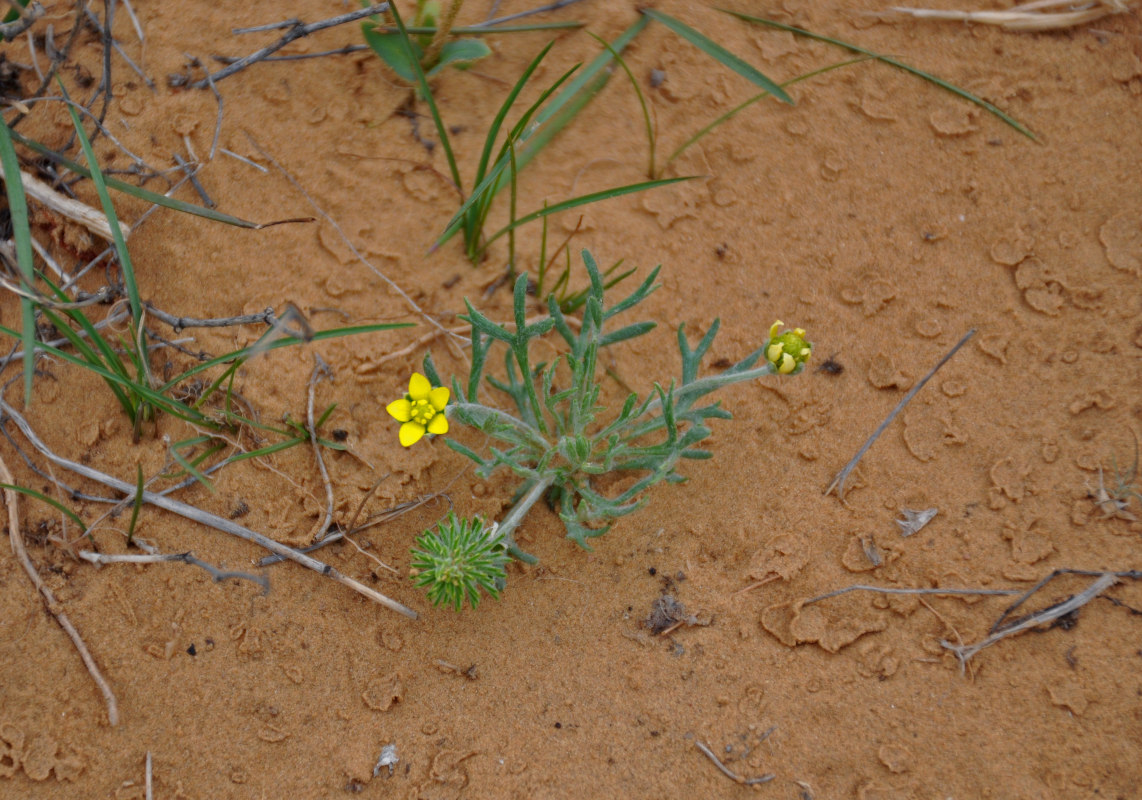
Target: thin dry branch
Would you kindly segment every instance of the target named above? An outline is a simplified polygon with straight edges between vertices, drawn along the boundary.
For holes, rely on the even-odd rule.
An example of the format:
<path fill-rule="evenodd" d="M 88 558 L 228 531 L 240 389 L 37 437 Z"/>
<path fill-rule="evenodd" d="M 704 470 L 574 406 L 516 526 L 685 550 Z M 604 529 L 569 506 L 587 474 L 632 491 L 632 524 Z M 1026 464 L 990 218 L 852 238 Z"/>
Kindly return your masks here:
<path fill-rule="evenodd" d="M 1120 576 L 1112 571 L 1100 574 L 1086 589 L 1064 601 L 1029 615 L 1013 624 L 991 634 L 979 642 L 970 645 L 954 644 L 945 640 L 940 640 L 941 645 L 956 655 L 960 662 L 961 674 L 965 669 L 969 660 L 979 652 L 1004 638 L 1056 620 L 1074 612 L 1118 582 Z"/>
<path fill-rule="evenodd" d="M 253 64 L 266 58 L 292 42 L 316 32 L 350 22 L 356 21 L 386 11 L 390 5 L 386 2 L 310 24 L 306 24 L 296 19 L 290 20 L 256 28 L 247 28 L 240 32 L 251 32 L 289 27 L 288 31 L 275 42 L 235 62 L 202 80 L 190 84 L 191 88 L 201 89 L 232 75 Z"/>
<path fill-rule="evenodd" d="M 82 550 L 77 553 L 80 558 L 97 565 L 121 563 L 142 564 L 173 562 L 180 562 L 201 568 L 208 572 L 216 583 L 231 579 L 247 580 L 261 586 L 265 595 L 270 591 L 269 579 L 265 576 L 245 572 L 224 570 L 195 557 L 191 551 L 169 554 L 157 553 L 135 554 L 106 554 Z"/>
<path fill-rule="evenodd" d="M 0 37 L 5 41 L 10 41 L 29 29 L 35 21 L 44 15 L 46 9 L 38 2 L 31 2 L 25 8 L 13 3 L 11 7 L 20 12 L 18 18 L 8 23 L 0 24 Z"/>
<path fill-rule="evenodd" d="M 415 611 L 377 591 L 339 572 L 331 566 L 228 519 L 201 510 L 193 506 L 157 493 L 144 492 L 142 499 L 147 503 L 256 544 L 333 580 L 393 610 L 413 619 L 418 616 Z M 55 454 L 39 438 L 26 419 L 0 396 L 0 411 L 12 420 L 32 445 L 42 454 L 56 465 L 134 498 L 136 487 L 132 484 L 101 472 L 83 464 L 71 461 Z"/>
<path fill-rule="evenodd" d="M 4 497 L 8 512 L 9 537 L 13 552 L 43 600 L 47 609 L 72 641 L 92 678 L 103 695 L 106 704 L 109 724 L 115 727 L 119 718 L 116 698 L 76 629 L 62 609 L 51 590 L 42 580 L 28 556 L 24 545 L 18 510 L 18 494 L 10 489 L 4 489 Z M 10 485 L 14 484 L 14 479 L 5 462 L 0 457 L 0 479 Z"/>

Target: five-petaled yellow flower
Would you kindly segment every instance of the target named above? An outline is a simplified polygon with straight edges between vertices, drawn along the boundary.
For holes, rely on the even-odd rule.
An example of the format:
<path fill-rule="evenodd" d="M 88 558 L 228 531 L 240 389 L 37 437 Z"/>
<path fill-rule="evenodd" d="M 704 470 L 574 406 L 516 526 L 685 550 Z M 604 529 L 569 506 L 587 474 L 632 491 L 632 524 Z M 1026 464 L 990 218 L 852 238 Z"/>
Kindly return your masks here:
<path fill-rule="evenodd" d="M 448 387 L 439 387 L 433 388 L 430 382 L 424 375 L 413 373 L 410 380 L 408 392 L 405 397 L 392 402 L 386 408 L 387 412 L 402 424 L 399 431 L 399 438 L 401 445 L 408 447 L 420 440 L 426 433 L 435 434 L 446 434 L 449 427 L 445 412 L 450 393 Z"/>
<path fill-rule="evenodd" d="M 769 334 L 769 343 L 766 349 L 766 359 L 776 367 L 776 371 L 780 374 L 790 374 L 810 358 L 812 345 L 805 338 L 805 329 L 798 328 L 778 335 L 778 331 L 785 324 L 778 320 L 771 327 Z"/>

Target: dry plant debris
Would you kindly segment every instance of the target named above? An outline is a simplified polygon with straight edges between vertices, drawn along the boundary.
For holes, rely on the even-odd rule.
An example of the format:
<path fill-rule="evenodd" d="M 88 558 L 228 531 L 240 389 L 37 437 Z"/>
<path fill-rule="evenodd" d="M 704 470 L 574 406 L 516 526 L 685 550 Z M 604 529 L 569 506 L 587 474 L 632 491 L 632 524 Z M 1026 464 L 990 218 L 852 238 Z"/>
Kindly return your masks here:
<path fill-rule="evenodd" d="M 920 8 L 893 7 L 889 10 L 921 19 L 959 21 L 999 26 L 1011 30 L 1029 32 L 1038 32 L 1060 30 L 1095 21 L 1111 15 L 1130 12 L 1129 4 L 1124 0 L 1094 0 L 1090 2 L 1075 2 L 1071 0 L 1037 0 L 1004 10 L 977 10 L 973 11 L 943 10 Z"/>

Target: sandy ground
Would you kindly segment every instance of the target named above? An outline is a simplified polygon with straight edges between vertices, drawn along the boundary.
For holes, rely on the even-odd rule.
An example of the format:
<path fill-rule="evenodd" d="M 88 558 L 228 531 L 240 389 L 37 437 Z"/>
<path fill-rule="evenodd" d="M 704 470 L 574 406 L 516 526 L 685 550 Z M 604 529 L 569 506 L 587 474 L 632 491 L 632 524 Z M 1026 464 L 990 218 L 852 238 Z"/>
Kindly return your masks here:
<path fill-rule="evenodd" d="M 411 540 L 448 509 L 441 496 L 320 553 L 330 565 L 422 612 L 413 622 L 291 563 L 267 569 L 271 592 L 180 564 L 93 567 L 72 555 L 59 514 L 21 498 L 20 523 L 34 564 L 80 631 L 119 702 L 118 726 L 73 648 L 6 547 L 0 562 L 0 797 L 142 799 L 146 754 L 153 758 L 154 798 L 473 798 L 654 797 L 1136 799 L 1142 779 L 1142 586 L 1125 578 L 1073 613 L 985 648 L 964 669 L 946 645 L 981 641 L 1013 598 L 852 592 L 806 605 L 805 600 L 851 585 L 1028 590 L 1055 570 L 1139 570 L 1142 524 L 1097 504 L 1098 483 L 1128 482 L 1142 420 L 1142 24 L 1133 12 L 1060 33 L 1030 34 L 869 14 L 887 3 L 725 3 L 859 44 L 929 71 L 993 102 L 1034 131 L 1034 141 L 958 97 L 881 63 L 863 62 L 790 87 L 796 106 L 763 101 L 709 135 L 665 172 L 703 179 L 586 208 L 572 247 L 647 270 L 662 263 L 661 288 L 639 310 L 660 328 L 608 352 L 611 371 L 640 392 L 678 373 L 675 333 L 723 325 L 705 368 L 713 371 L 757 348 L 774 318 L 809 329 L 815 366 L 794 379 L 758 381 L 722 395 L 735 420 L 714 424 L 713 460 L 685 464 L 687 484 L 657 487 L 648 506 L 582 551 L 541 504 L 519 535 L 541 565 L 511 567 L 505 596 L 464 615 L 432 608 L 407 579 Z M 411 96 L 369 52 L 255 65 L 215 84 L 223 101 L 219 145 L 256 165 L 211 150 L 219 107 L 211 91 L 170 86 L 191 56 L 246 55 L 281 34 L 230 32 L 295 16 L 313 22 L 356 7 L 332 0 L 234 3 L 134 1 L 145 47 L 120 4 L 114 35 L 156 85 L 152 90 L 115 54 L 107 124 L 122 145 L 159 170 L 197 153 L 202 186 L 223 212 L 258 221 L 317 216 L 318 221 L 247 231 L 159 210 L 130 238 L 143 298 L 174 315 L 215 318 L 295 305 L 315 327 L 413 320 L 419 327 L 276 351 L 246 366 L 236 387 L 266 421 L 303 420 L 315 354 L 335 371 L 315 392 L 354 453 L 327 456 L 339 524 L 442 491 L 461 514 L 500 515 L 514 487 L 504 475 L 481 481 L 439 440 L 403 450 L 383 406 L 402 392 L 422 353 L 381 361 L 431 330 L 388 283 L 449 325 L 467 298 L 498 320 L 511 312 L 507 291 L 484 292 L 504 272 L 506 245 L 474 269 L 456 241 L 425 255 L 458 204 L 430 120 L 400 114 Z M 58 361 L 44 361 L 27 419 L 55 452 L 129 481 L 163 468 L 165 444 L 194 432 L 165 418 L 139 440 L 102 382 Z M 520 210 L 646 177 L 647 144 L 632 87 L 620 75 L 520 178 Z M 292 545 L 307 545 L 324 512 L 325 492 L 311 449 L 232 466 L 177 497 Z M 523 66 L 555 36 L 532 93 L 600 48 L 584 31 L 491 36 L 493 55 L 467 72 L 447 71 L 433 84 L 467 181 L 495 110 Z M 651 105 L 663 154 L 751 93 L 751 85 L 653 23 L 626 53 Z M 744 24 L 701 5 L 658 3 L 780 81 L 849 57 L 827 45 Z M 244 571 L 263 551 L 165 512 L 145 508 L 137 534 L 159 547 Z M 864 457 L 842 502 L 822 490 L 902 397 L 972 328 L 977 333 L 922 390 Z M 541 18 L 579 20 L 608 40 L 636 21 L 635 4 L 588 0 Z M 100 37 L 81 33 L 62 72 L 74 95 L 88 97 L 104 68 Z M 254 341 L 262 328 L 188 329 L 186 349 L 217 354 Z M 56 147 L 67 143 L 68 123 L 58 103 L 41 103 L 20 129 Z M 89 249 L 68 226 L 41 215 L 38 231 L 69 265 Z M 10 424 L 0 454 L 21 484 L 56 493 L 14 449 L 28 445 Z M 282 54 L 311 53 L 361 42 L 355 23 L 291 43 Z M 1093 576 L 1067 576 L 1048 583 L 1018 613 L 1043 609 L 1089 587 Z M 647 616 L 668 594 L 700 623 L 654 636 Z M 61 41 L 74 22 L 74 7 L 56 3 L 33 30 Z M 124 552 L 123 516 L 95 530 L 100 551 Z M 939 511 L 918 534 L 901 537 L 901 509 Z M 697 748 L 701 742 L 739 777 L 775 776 L 757 788 L 736 784 Z M 103 137 L 96 148 L 105 168 L 127 168 L 133 160 Z M 521 232 L 522 265 L 535 269 L 539 226 Z M 463 354 L 432 343 L 442 373 L 464 370 Z M 576 210 L 552 219 L 553 242 L 576 229 Z M 3 47 L 8 61 L 31 63 L 25 37 Z M 470 0 L 460 22 L 484 20 L 491 4 Z M 160 349 L 153 365 L 189 366 L 189 357 Z M 400 762 L 372 774 L 383 747 L 392 743 Z M 70 503 L 89 522 L 107 510 L 97 503 Z M 124 198 L 120 212 L 134 222 L 146 207 Z M 1 318 L 14 325 L 18 305 L 6 293 Z M 57 469 L 58 477 L 89 493 L 99 488 Z M 530 7 L 504 1 L 500 15 Z"/>

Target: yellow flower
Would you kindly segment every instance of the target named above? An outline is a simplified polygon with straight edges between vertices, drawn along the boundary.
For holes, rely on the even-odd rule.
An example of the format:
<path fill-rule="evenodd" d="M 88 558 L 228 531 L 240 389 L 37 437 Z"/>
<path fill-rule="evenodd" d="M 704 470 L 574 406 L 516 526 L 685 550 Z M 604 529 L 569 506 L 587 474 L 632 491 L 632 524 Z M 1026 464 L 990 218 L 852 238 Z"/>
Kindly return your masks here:
<path fill-rule="evenodd" d="M 402 424 L 399 433 L 399 439 L 402 446 L 408 447 L 420 440 L 426 433 L 435 434 L 443 434 L 448 432 L 448 422 L 444 412 L 448 402 L 450 392 L 447 387 L 433 388 L 426 376 L 413 372 L 409 385 L 409 390 L 405 397 L 392 402 L 386 408 L 387 412 Z"/>
<path fill-rule="evenodd" d="M 806 333 L 804 329 L 798 328 L 778 335 L 778 331 L 785 324 L 778 320 L 771 327 L 769 334 L 769 342 L 765 351 L 767 360 L 774 366 L 779 374 L 790 374 L 800 369 L 803 364 L 810 358 L 812 346 L 804 337 Z"/>

